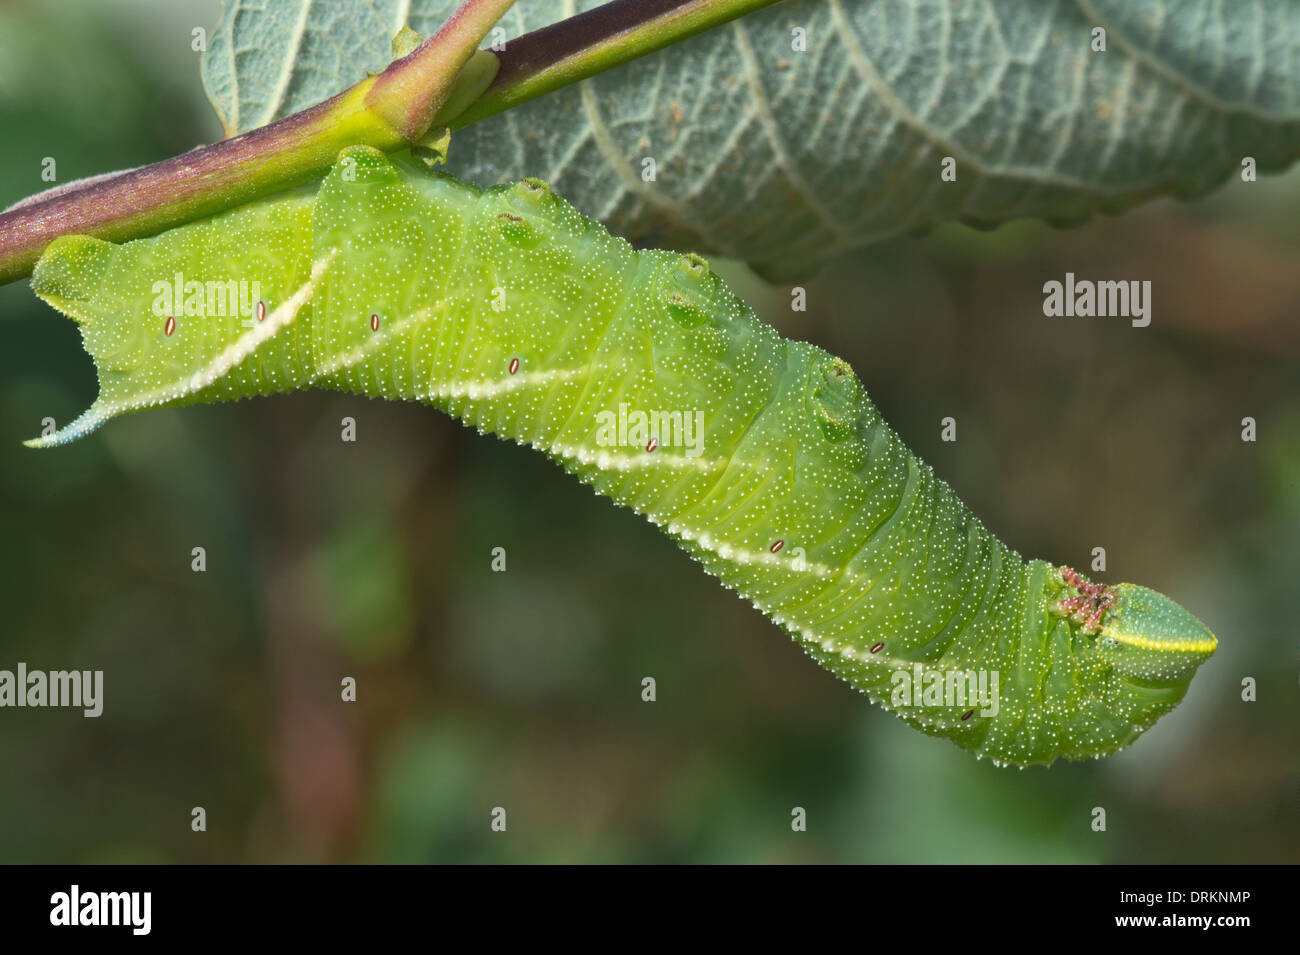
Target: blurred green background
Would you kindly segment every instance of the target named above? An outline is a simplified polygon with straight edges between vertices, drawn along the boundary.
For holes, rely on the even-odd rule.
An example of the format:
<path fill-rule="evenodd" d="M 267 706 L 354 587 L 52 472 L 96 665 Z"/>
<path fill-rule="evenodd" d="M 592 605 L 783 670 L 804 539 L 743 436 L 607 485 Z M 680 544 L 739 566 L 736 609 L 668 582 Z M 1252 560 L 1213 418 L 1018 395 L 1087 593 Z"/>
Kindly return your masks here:
<path fill-rule="evenodd" d="M 839 259 L 808 282 L 808 312 L 791 313 L 788 288 L 769 289 L 739 267 L 726 274 L 785 335 L 811 340 L 850 360 L 889 421 L 991 527 L 1020 552 L 1085 567 L 1095 546 L 1107 548 L 1110 581 L 1135 580 L 1167 592 L 1216 629 L 1221 645 L 1180 706 L 1130 749 L 1104 761 L 1005 771 L 911 730 L 817 667 L 777 628 L 702 572 L 647 522 L 594 496 L 536 453 L 474 434 L 431 409 L 319 393 L 131 416 L 68 448 L 38 453 L 19 446 L 49 416 L 65 423 L 94 398 L 95 378 L 74 326 L 37 301 L 24 282 L 0 289 L 0 482 L 3 486 L 0 667 L 104 669 L 105 712 L 96 720 L 72 710 L 0 709 L 0 862 L 556 861 L 563 862 L 1300 862 L 1300 657 L 1296 623 L 1300 546 L 1300 172 L 1250 185 L 1235 182 L 1195 205 L 1164 201 L 1069 232 L 1026 222 L 983 234 L 958 226 Z M 215 2 L 56 2 L 0 4 L 0 206 L 42 189 L 41 159 L 55 157 L 59 182 L 163 158 L 221 135 L 202 95 L 190 30 L 218 23 Z M 1154 323 L 1141 331 L 1116 320 L 1045 320 L 1041 284 L 1065 274 L 1153 280 Z M 357 418 L 358 443 L 338 440 L 343 415 Z M 957 417 L 958 442 L 941 442 L 939 420 Z M 359 681 L 358 702 L 339 702 L 343 677 Z M 791 807 L 807 808 L 808 832 L 791 832 Z M 508 832 L 489 831 L 494 806 L 508 809 Z M 192 547 L 206 547 L 208 572 L 190 572 Z M 657 678 L 658 702 L 641 702 L 642 677 Z M 1242 443 L 1240 420 L 1257 419 L 1259 441 Z M 207 832 L 190 831 L 193 806 L 207 809 Z M 1240 701 L 1245 676 L 1258 680 L 1258 702 Z M 1108 831 L 1091 831 L 1092 807 L 1107 809 Z M 507 573 L 490 571 L 495 546 L 507 549 Z"/>

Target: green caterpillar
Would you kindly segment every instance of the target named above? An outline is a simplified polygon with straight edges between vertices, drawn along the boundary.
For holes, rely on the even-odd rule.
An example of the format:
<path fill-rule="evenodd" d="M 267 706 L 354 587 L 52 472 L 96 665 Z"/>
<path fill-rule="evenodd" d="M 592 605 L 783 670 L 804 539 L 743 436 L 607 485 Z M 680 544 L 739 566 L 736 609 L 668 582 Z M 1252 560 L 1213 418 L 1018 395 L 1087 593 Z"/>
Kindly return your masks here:
<path fill-rule="evenodd" d="M 650 518 L 715 575 L 788 630 L 817 661 L 920 730 L 1007 765 L 1104 756 L 1131 742 L 1182 698 L 1196 669 L 1217 645 L 1209 630 L 1169 598 L 1139 586 L 1101 587 L 1068 569 L 1023 559 L 992 536 L 886 425 L 846 363 L 809 344 L 787 341 L 759 322 L 697 256 L 635 250 L 532 179 L 483 191 L 451 177 L 397 164 L 367 147 L 346 149 L 321 185 L 260 201 L 152 238 L 118 245 L 80 235 L 53 242 L 35 269 L 32 286 L 51 305 L 78 321 L 99 375 L 100 395 L 79 419 L 33 447 L 69 442 L 116 415 L 148 407 L 228 400 L 313 386 L 434 405 L 479 429 L 537 447 L 600 492 Z"/>

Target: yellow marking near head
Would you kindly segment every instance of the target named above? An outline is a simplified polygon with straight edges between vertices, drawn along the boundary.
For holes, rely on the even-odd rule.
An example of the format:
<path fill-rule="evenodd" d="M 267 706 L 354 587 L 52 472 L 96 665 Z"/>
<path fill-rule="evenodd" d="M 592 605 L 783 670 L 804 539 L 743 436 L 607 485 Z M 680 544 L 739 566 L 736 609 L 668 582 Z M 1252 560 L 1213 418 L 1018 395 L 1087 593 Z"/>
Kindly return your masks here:
<path fill-rule="evenodd" d="M 1213 652 L 1217 646 L 1217 639 L 1212 634 L 1209 639 L 1159 640 L 1135 634 L 1117 632 L 1110 628 L 1103 627 L 1101 632 L 1103 636 L 1123 644 L 1143 649 L 1163 651 L 1199 653 L 1208 654 Z"/>

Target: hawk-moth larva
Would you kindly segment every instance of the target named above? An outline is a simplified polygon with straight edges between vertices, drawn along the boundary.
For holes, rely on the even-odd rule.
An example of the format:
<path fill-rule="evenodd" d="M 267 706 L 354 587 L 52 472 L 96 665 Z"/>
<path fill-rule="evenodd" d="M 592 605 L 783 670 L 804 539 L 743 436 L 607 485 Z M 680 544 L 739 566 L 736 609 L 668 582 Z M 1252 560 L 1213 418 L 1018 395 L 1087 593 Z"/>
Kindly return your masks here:
<path fill-rule="evenodd" d="M 408 167 L 364 146 L 347 149 L 323 182 L 120 246 L 85 236 L 66 236 L 47 248 L 31 280 L 40 297 L 78 321 L 101 380 L 99 397 L 82 417 L 36 446 L 72 441 L 117 414 L 153 406 L 226 400 L 314 386 L 429 403 L 482 430 L 539 448 L 591 486 L 657 523 L 727 586 L 745 596 L 794 636 L 817 661 L 917 728 L 1001 763 L 1022 765 L 1106 755 L 1129 743 L 1178 702 L 1216 642 L 1209 630 L 1169 598 L 1134 584 L 1101 587 L 1068 569 L 1023 559 L 992 536 L 884 422 L 847 364 L 812 345 L 784 340 L 730 292 L 699 256 L 635 250 L 532 179 L 481 191 L 449 176 Z"/>

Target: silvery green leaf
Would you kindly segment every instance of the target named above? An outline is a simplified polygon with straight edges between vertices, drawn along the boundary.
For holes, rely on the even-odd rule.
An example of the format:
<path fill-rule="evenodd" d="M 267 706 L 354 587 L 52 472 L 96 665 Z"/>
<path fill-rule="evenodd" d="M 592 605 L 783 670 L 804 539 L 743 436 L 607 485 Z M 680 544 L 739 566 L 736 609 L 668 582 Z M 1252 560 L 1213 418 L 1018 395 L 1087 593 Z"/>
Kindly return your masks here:
<path fill-rule="evenodd" d="M 538 175 L 615 231 L 641 242 L 721 252 L 775 272 L 789 271 L 838 251 L 956 219 L 987 226 L 1030 215 L 1065 224 L 1163 195 L 1194 196 L 1223 182 L 1253 156 L 1262 172 L 1282 168 L 1300 152 L 1300 3 L 1284 0 L 787 0 L 733 23 L 461 131 L 452 148 L 450 169 L 480 185 Z M 455 5 L 453 0 L 255 3 L 233 0 L 202 65 L 209 96 L 230 129 L 241 132 L 320 101 L 387 64 L 391 36 L 404 22 L 427 35 Z M 599 4 L 594 0 L 530 0 L 518 4 L 503 23 L 506 39 Z M 939 177 L 944 157 L 956 160 L 956 182 Z M 1105 52 L 1094 51 L 1096 28 L 1105 29 Z"/>

